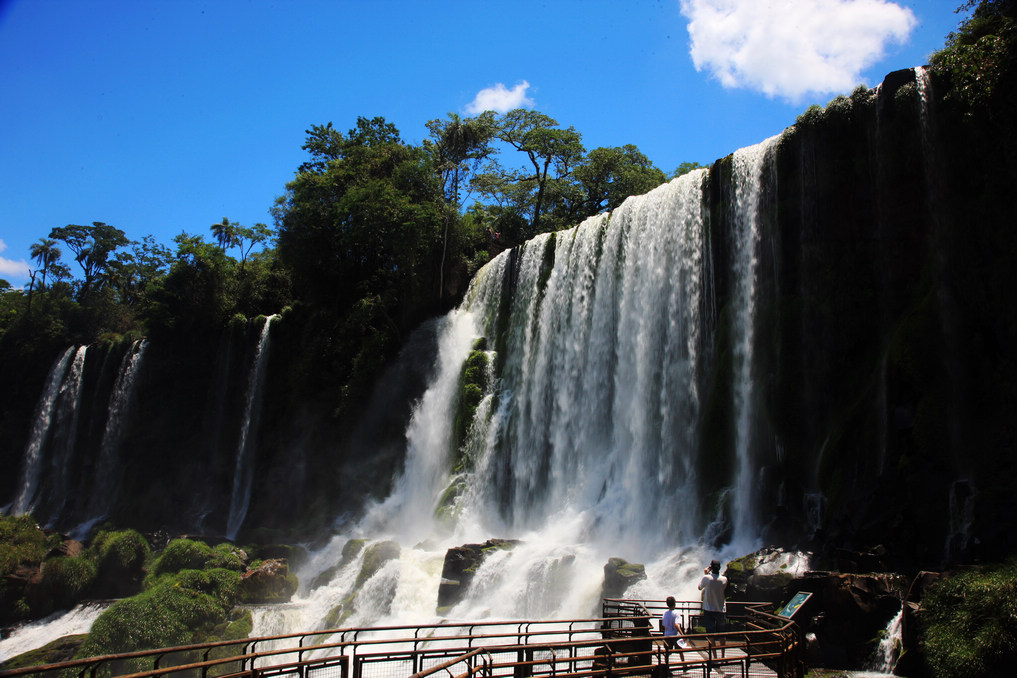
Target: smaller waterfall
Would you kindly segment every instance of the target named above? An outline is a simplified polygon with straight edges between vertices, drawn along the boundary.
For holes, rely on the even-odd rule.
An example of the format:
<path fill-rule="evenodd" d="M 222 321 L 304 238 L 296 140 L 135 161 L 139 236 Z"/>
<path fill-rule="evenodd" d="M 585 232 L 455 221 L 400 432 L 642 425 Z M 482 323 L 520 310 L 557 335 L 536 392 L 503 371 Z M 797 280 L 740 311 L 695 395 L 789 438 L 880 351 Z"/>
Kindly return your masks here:
<path fill-rule="evenodd" d="M 395 529 L 402 535 L 426 534 L 432 523 L 440 489 L 446 481 L 448 457 L 451 451 L 451 422 L 455 415 L 454 409 L 457 405 L 460 371 L 476 335 L 475 319 L 469 312 L 454 311 L 443 322 L 438 359 L 438 376 L 414 409 L 407 431 L 407 455 L 404 469 L 396 482 L 397 491 L 372 511 L 368 518 L 374 529 L 384 531 Z"/>
<path fill-rule="evenodd" d="M 38 507 L 49 525 L 59 519 L 72 487 L 72 481 L 76 471 L 74 465 L 78 433 L 78 424 L 81 407 L 83 380 L 88 346 L 81 346 L 77 350 L 68 373 L 61 386 L 58 396 L 51 444 L 50 465 L 49 475 L 52 479 L 52 485 L 47 492 L 48 501 L 46 506 Z"/>
<path fill-rule="evenodd" d="M 242 422 L 233 481 L 226 535 L 228 539 L 234 540 L 246 516 L 250 501 L 250 494 L 253 481 L 253 468 L 249 458 L 251 453 L 251 431 L 256 428 L 260 413 L 261 395 L 269 344 L 270 326 L 277 315 L 266 316 L 250 373 L 246 404 Z"/>
<path fill-rule="evenodd" d="M 137 373 L 147 344 L 146 340 L 138 340 L 132 343 L 122 360 L 117 378 L 110 398 L 106 422 L 86 511 L 84 521 L 73 531 L 72 536 L 78 539 L 85 539 L 92 527 L 107 516 L 115 498 L 117 487 L 119 445 L 132 397 Z"/>
<path fill-rule="evenodd" d="M 885 632 L 878 645 L 872 665 L 873 670 L 886 674 L 891 674 L 900 656 L 902 640 L 902 623 L 904 611 L 903 605 L 901 609 L 888 623 Z"/>
<path fill-rule="evenodd" d="M 735 479 L 734 536 L 736 541 L 755 538 L 757 533 L 755 516 L 756 506 L 754 487 L 756 478 L 751 446 L 755 413 L 754 353 L 756 309 L 761 235 L 760 208 L 764 187 L 764 174 L 771 149 L 779 137 L 774 136 L 757 145 L 737 150 L 734 155 L 734 184 L 735 291 L 734 344 L 733 348 L 734 370 L 735 449 L 737 466 Z"/>
<path fill-rule="evenodd" d="M 55 362 L 50 371 L 41 397 L 39 401 L 28 444 L 25 451 L 24 464 L 19 490 L 10 511 L 15 515 L 21 515 L 29 512 L 33 505 L 42 465 L 42 453 L 44 444 L 49 433 L 57 397 L 68 365 L 75 352 L 75 347 L 69 347 Z"/>

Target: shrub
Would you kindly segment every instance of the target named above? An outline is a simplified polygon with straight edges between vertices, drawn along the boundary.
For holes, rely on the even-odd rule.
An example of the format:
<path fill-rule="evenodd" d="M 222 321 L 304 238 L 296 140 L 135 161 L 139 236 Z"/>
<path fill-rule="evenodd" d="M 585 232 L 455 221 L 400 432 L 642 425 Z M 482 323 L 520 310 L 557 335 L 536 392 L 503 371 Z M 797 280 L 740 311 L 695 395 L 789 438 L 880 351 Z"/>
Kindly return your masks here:
<path fill-rule="evenodd" d="M 21 563 L 40 563 L 48 551 L 59 544 L 60 540 L 58 536 L 48 537 L 40 530 L 31 516 L 26 514 L 19 516 L 0 516 L 0 578 L 12 573 Z"/>
<path fill-rule="evenodd" d="M 165 576 L 149 589 L 135 596 L 116 602 L 97 619 L 77 656 L 83 657 L 173 646 L 208 640 L 216 628 L 230 621 L 230 614 L 239 597 L 241 576 L 237 573 L 221 568 L 207 571 L 184 570 L 173 576 Z"/>
<path fill-rule="evenodd" d="M 946 577 L 929 589 L 923 602 L 922 626 L 925 639 L 926 658 L 932 675 L 953 678 L 973 678 L 987 676 L 1006 675 L 1017 658 L 1017 628 L 1012 624 L 1017 615 L 1017 558 L 1003 565 L 980 567 Z"/>
<path fill-rule="evenodd" d="M 211 557 L 211 548 L 204 543 L 185 539 L 177 539 L 170 542 L 163 551 L 155 560 L 151 569 L 151 576 L 158 576 L 164 574 L 178 572 L 185 569 L 201 569 Z"/>
<path fill-rule="evenodd" d="M 96 554 L 97 566 L 101 572 L 140 572 L 151 553 L 147 542 L 141 534 L 134 530 L 130 530 L 100 533 L 93 543 L 92 549 Z"/>
<path fill-rule="evenodd" d="M 95 563 L 87 558 L 74 558 L 61 556 L 45 560 L 42 570 L 42 586 L 43 596 L 46 602 L 47 611 L 71 607 L 89 595 L 96 578 L 97 569 Z"/>
<path fill-rule="evenodd" d="M 123 597 L 135 593 L 140 589 L 144 575 L 144 569 L 151 555 L 149 545 L 143 536 L 134 530 L 99 532 L 86 554 L 94 561 L 96 566 L 94 594 L 101 597 Z"/>

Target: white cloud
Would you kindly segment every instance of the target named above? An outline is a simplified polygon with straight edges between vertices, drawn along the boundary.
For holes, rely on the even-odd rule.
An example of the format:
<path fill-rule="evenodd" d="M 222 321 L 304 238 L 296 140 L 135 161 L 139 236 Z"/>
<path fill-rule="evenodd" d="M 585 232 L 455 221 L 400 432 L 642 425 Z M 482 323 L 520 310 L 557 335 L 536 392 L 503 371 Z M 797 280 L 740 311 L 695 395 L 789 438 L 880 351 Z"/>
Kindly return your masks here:
<path fill-rule="evenodd" d="M 889 43 L 905 43 L 918 22 L 911 10 L 885 0 L 681 0 L 681 12 L 689 21 L 690 51 L 696 70 L 707 70 L 726 87 L 755 89 L 771 97 L 780 97 L 796 103 L 809 94 L 846 93 L 861 82 L 861 72 L 882 58 Z"/>
<path fill-rule="evenodd" d="M 28 278 L 29 272 L 29 264 L 24 259 L 16 261 L 0 256 L 0 277 L 14 278 L 16 280 L 8 280 L 13 283 Z M 7 249 L 6 243 L 0 238 L 0 254 Z"/>
<path fill-rule="evenodd" d="M 500 113 L 522 107 L 532 107 L 536 104 L 532 99 L 526 96 L 526 92 L 530 85 L 525 79 L 510 90 L 502 83 L 480 90 L 472 102 L 466 105 L 466 110 L 469 114 L 474 115 L 490 110 Z"/>

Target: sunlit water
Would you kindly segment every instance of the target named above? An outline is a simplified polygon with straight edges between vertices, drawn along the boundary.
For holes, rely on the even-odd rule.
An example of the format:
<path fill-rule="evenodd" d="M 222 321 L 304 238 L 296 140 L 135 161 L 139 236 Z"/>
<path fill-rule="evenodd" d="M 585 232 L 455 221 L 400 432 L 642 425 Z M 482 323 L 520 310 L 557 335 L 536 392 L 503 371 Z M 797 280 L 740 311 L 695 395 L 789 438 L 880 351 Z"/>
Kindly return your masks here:
<path fill-rule="evenodd" d="M 81 604 L 69 611 L 56 613 L 45 618 L 18 626 L 8 638 L 0 641 L 0 663 L 23 653 L 40 648 L 53 641 L 66 636 L 87 633 L 96 619 L 109 604 L 91 602 Z"/>

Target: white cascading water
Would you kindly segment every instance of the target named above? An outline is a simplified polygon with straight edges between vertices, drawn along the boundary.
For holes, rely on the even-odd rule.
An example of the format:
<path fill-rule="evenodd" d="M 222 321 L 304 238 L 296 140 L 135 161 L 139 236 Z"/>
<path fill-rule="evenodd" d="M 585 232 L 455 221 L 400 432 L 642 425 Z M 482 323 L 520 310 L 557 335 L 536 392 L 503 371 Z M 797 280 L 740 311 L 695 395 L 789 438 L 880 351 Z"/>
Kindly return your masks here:
<path fill-rule="evenodd" d="M 701 169 L 627 201 L 611 215 L 598 215 L 569 230 L 538 236 L 512 252 L 503 252 L 478 273 L 462 306 L 444 318 L 435 375 L 415 408 L 407 433 L 407 458 L 392 495 L 369 510 L 365 519 L 317 553 L 298 571 L 302 587 L 292 604 L 255 610 L 255 635 L 327 627 L 326 615 L 342 608 L 342 626 L 438 622 L 436 603 L 446 549 L 495 537 L 520 540 L 513 550 L 493 551 L 480 566 L 464 599 L 441 616 L 448 619 L 565 618 L 598 613 L 606 560 L 615 556 L 645 564 L 647 578 L 627 591 L 630 597 L 696 599 L 703 567 L 714 557 L 731 559 L 758 547 L 749 517 L 740 522 L 735 541 L 718 554 L 702 544 L 703 525 L 716 516 L 703 516 L 696 474 L 698 460 L 701 391 L 713 366 L 708 350 L 716 322 L 704 188 L 708 173 Z M 475 339 L 483 336 L 500 366 L 499 378 L 481 402 L 467 442 L 472 462 L 456 479 L 448 468 L 460 375 Z M 759 231 L 756 209 L 769 141 L 738 154 L 735 168 L 744 256 L 735 273 L 742 303 L 753 304 Z M 353 538 L 398 541 L 400 552 L 357 590 L 364 550 L 321 580 L 321 575 L 341 561 L 342 548 Z M 728 469 L 735 509 L 749 509 L 753 466 L 748 458 L 751 411 L 735 410 L 743 427 L 739 469 Z M 751 308 L 739 339 L 742 409 L 751 407 Z M 463 488 L 451 505 L 439 506 L 456 482 Z M 507 319 L 499 319 L 504 295 L 511 294 Z"/>
<path fill-rule="evenodd" d="M 9 637 L 0 640 L 0 664 L 23 653 L 40 648 L 53 641 L 67 636 L 88 633 L 95 620 L 109 606 L 109 602 L 85 602 L 68 611 L 55 613 L 47 617 L 15 627 Z"/>
<path fill-rule="evenodd" d="M 93 480 L 88 496 L 88 502 L 83 522 L 70 533 L 73 538 L 83 540 L 87 537 L 93 527 L 107 516 L 116 496 L 119 476 L 119 446 L 124 424 L 132 398 L 136 377 L 147 343 L 146 339 L 133 342 L 121 361 L 120 368 L 110 397 L 106 420 Z"/>
<path fill-rule="evenodd" d="M 881 674 L 891 674 L 901 653 L 904 609 L 902 605 L 901 610 L 889 621 L 877 648 L 875 657 L 873 661 L 873 669 Z"/>
<path fill-rule="evenodd" d="M 760 200 L 767 158 L 773 156 L 769 152 L 778 137 L 772 137 L 759 144 L 736 151 L 733 157 L 735 190 L 733 223 L 735 240 L 734 341 L 733 353 L 734 370 L 735 450 L 738 463 L 734 510 L 734 540 L 752 540 L 758 532 L 755 517 L 757 513 L 753 490 L 756 481 L 751 446 L 754 415 L 755 386 L 753 362 L 760 239 Z"/>
<path fill-rule="evenodd" d="M 253 467 L 249 460 L 251 429 L 256 428 L 260 413 L 265 367 L 267 361 L 271 323 L 277 315 L 269 315 L 265 320 L 252 364 L 249 378 L 246 403 L 241 426 L 228 515 L 226 536 L 229 540 L 234 540 L 246 516 L 250 501 L 250 496 L 253 479 Z"/>
<path fill-rule="evenodd" d="M 80 346 L 76 352 L 67 375 L 61 387 L 55 412 L 54 431 L 52 441 L 54 448 L 50 457 L 50 470 L 48 475 L 54 479 L 54 484 L 50 491 L 50 495 L 56 502 L 48 512 L 50 524 L 59 518 L 72 486 L 72 463 L 76 450 L 79 418 L 81 407 L 83 379 L 88 346 Z"/>
<path fill-rule="evenodd" d="M 24 458 L 24 462 L 18 493 L 11 507 L 11 512 L 15 515 L 22 515 L 31 511 L 36 492 L 43 461 L 43 448 L 50 430 L 55 406 L 68 365 L 75 353 L 75 347 L 69 347 L 54 363 L 50 371 L 38 404 Z"/>

